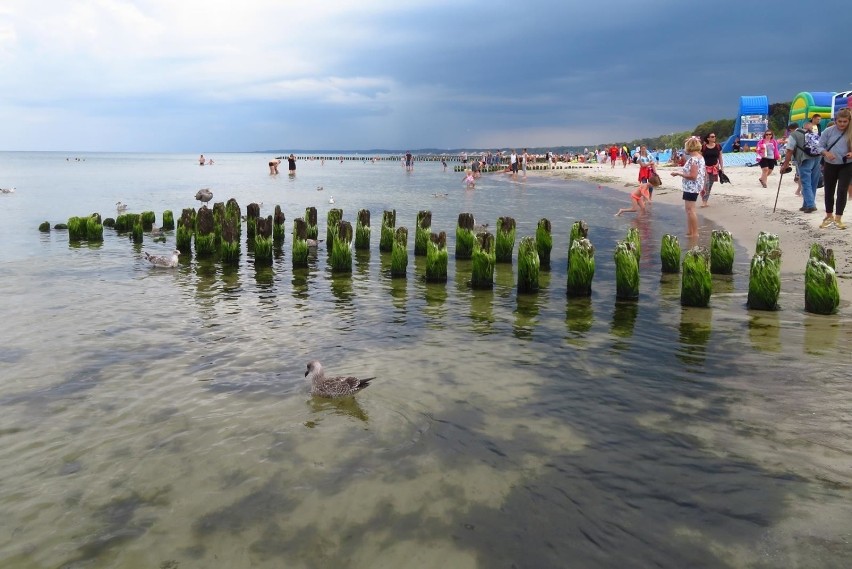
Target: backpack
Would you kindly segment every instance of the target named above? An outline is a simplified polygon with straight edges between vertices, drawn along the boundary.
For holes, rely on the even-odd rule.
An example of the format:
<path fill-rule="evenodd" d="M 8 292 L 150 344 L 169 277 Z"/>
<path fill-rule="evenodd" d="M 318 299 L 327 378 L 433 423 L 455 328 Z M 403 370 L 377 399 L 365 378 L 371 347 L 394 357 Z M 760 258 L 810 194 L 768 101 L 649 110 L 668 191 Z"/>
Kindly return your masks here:
<path fill-rule="evenodd" d="M 809 130 L 802 129 L 798 129 L 798 131 L 803 133 L 804 142 L 803 143 L 802 149 L 805 155 L 812 157 L 820 156 L 821 153 L 819 149 L 819 135 Z"/>

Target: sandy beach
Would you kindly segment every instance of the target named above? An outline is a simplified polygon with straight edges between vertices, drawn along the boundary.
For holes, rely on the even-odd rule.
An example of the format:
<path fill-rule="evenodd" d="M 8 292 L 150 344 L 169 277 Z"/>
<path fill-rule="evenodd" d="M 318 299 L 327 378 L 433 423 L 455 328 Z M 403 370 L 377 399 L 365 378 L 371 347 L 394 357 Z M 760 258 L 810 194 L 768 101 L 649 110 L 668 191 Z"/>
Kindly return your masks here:
<path fill-rule="evenodd" d="M 759 182 L 760 171 L 758 167 L 730 166 L 724 170 L 731 180 L 730 184 L 714 184 L 708 208 L 697 208 L 701 230 L 697 245 L 709 246 L 710 232 L 706 227 L 707 222 L 720 226 L 731 232 L 736 241 L 748 250 L 749 256 L 753 255 L 757 236 L 761 230 L 779 234 L 782 252 L 782 280 L 803 282 L 810 245 L 815 242 L 834 250 L 841 300 L 841 312 L 845 310 L 852 296 L 852 230 L 839 230 L 834 227 L 820 230 L 819 226 L 825 216 L 823 189 L 818 190 L 816 198 L 817 212 L 806 214 L 798 211 L 802 204 L 801 196 L 795 196 L 796 184 L 792 173 L 780 177 L 777 169 L 770 177 L 767 188 L 762 188 Z M 627 195 L 636 187 L 639 165 L 629 164 L 625 169 L 619 162 L 614 169 L 608 164 L 566 170 L 534 171 L 529 174 L 573 178 L 580 178 L 625 192 L 624 207 L 629 207 L 630 201 Z M 681 179 L 669 174 L 678 167 L 661 164 L 658 169 L 663 185 L 654 191 L 654 201 L 682 207 Z M 684 217 L 683 225 L 671 229 L 685 247 L 688 243 L 686 236 L 686 221 Z M 780 178 L 781 183 L 777 209 L 773 211 Z"/>

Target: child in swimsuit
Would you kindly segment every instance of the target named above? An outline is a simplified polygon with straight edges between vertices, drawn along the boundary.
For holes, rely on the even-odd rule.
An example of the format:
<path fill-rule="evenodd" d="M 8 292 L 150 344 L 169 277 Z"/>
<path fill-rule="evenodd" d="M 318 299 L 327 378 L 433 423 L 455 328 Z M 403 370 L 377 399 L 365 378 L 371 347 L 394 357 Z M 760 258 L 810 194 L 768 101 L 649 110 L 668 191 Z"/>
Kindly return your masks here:
<path fill-rule="evenodd" d="M 649 183 L 641 183 L 630 195 L 632 203 L 630 208 L 621 208 L 614 216 L 620 216 L 624 213 L 637 212 L 645 213 L 645 202 L 650 200 Z"/>
<path fill-rule="evenodd" d="M 465 184 L 468 189 L 474 189 L 475 187 L 475 181 L 472 170 L 466 170 L 466 176 L 464 179 Z"/>

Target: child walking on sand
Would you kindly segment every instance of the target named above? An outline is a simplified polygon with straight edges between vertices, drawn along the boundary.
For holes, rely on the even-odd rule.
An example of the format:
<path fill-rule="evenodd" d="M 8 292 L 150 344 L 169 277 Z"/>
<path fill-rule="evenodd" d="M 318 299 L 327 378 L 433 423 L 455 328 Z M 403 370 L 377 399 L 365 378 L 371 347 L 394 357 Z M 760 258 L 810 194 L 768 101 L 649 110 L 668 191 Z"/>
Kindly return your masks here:
<path fill-rule="evenodd" d="M 624 213 L 639 212 L 645 213 L 645 203 L 651 201 L 649 188 L 651 184 L 647 183 L 640 183 L 638 187 L 630 195 L 632 203 L 630 208 L 621 208 L 614 216 L 620 216 Z"/>

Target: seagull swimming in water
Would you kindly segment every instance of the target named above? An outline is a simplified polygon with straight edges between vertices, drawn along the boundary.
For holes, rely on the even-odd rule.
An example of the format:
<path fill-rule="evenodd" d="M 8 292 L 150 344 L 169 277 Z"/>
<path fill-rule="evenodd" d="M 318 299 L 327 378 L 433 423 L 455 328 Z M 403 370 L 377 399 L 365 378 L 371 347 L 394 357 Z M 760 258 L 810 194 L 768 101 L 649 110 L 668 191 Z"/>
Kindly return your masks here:
<path fill-rule="evenodd" d="M 318 244 L 322 242 L 325 240 L 309 239 L 311 238 L 305 240 L 308 247 L 309 248 L 316 248 L 320 245 Z"/>
<path fill-rule="evenodd" d="M 326 377 L 323 367 L 319 361 L 315 360 L 308 362 L 305 374 L 311 385 L 311 394 L 320 397 L 332 398 L 350 396 L 367 387 L 374 378 L 359 379 L 359 378 L 348 376 Z"/>
<path fill-rule="evenodd" d="M 210 201 L 213 197 L 213 193 L 207 188 L 202 188 L 195 194 L 195 199 L 200 201 L 205 204 Z"/>
<path fill-rule="evenodd" d="M 335 202 L 333 196 L 331 197 L 330 198 L 328 203 L 330 204 L 334 204 Z"/>
<path fill-rule="evenodd" d="M 127 205 L 120 201 L 116 203 L 116 210 L 118 214 L 123 214 L 121 213 L 127 212 L 126 211 L 128 207 Z"/>
<path fill-rule="evenodd" d="M 146 260 L 150 262 L 152 266 L 163 268 L 175 268 L 178 264 L 178 258 L 180 254 L 180 250 L 174 250 L 171 256 L 158 256 L 150 255 L 146 250 L 145 254 Z"/>
<path fill-rule="evenodd" d="M 6 194 L 15 193 L 15 189 L 14 187 L 12 188 L 0 188 L 0 193 Z"/>
<path fill-rule="evenodd" d="M 324 190 L 323 186 L 317 186 L 316 191 L 322 191 Z"/>

